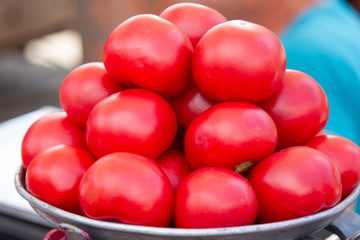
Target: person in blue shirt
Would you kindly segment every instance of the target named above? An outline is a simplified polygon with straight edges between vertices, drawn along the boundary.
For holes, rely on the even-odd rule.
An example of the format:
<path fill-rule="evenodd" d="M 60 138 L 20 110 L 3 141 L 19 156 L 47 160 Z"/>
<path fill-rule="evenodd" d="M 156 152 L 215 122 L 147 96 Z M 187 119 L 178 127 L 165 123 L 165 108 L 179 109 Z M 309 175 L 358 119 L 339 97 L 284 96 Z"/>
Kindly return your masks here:
<path fill-rule="evenodd" d="M 300 70 L 308 74 L 316 80 L 323 88 L 328 98 L 330 111 L 329 119 L 324 131 L 330 133 L 340 135 L 345 137 L 360 145 L 360 16 L 358 11 L 354 7 L 344 0 L 324 0 L 310 6 L 305 10 L 301 12 L 278 34 L 283 43 L 287 56 L 287 68 Z M 355 211 L 360 214 L 360 199 L 358 199 L 355 206 Z"/>
<path fill-rule="evenodd" d="M 329 100 L 330 114 L 328 122 L 325 129 L 329 132 L 343 136 L 351 140 L 360 145 L 360 46 L 360 17 L 357 11 L 344 0 L 325 0 L 310 7 L 298 15 L 294 19 L 279 35 L 283 43 L 287 56 L 287 68 L 300 70 L 308 74 L 316 80 L 323 88 Z"/>

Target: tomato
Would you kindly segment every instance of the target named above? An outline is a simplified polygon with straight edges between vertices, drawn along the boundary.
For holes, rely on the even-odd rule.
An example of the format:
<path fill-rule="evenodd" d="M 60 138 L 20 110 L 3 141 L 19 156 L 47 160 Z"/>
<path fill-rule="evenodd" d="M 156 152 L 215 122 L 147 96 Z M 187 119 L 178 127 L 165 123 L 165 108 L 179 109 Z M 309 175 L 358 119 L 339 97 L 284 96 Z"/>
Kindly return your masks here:
<path fill-rule="evenodd" d="M 99 159 L 92 165 L 84 175 L 79 188 L 79 201 L 82 209 L 85 215 L 91 218 L 102 220 L 115 220 L 123 223 L 140 225 L 164 227 L 168 226 L 172 218 L 174 199 L 174 193 L 170 182 L 166 175 L 155 161 L 137 154 L 119 152 L 110 154 Z"/>
<path fill-rule="evenodd" d="M 259 102 L 264 100 L 270 96 L 280 85 L 286 69 L 286 55 L 282 44 L 280 40 L 275 34 L 265 27 L 252 23 L 240 20 L 233 20 L 219 24 L 207 31 L 199 42 L 194 52 L 192 67 L 194 78 L 200 90 L 206 95 L 214 100 L 223 101 L 230 101 L 234 100 L 250 102 Z"/>
<path fill-rule="evenodd" d="M 227 21 L 227 19 L 220 13 L 214 9 L 200 4 L 192 3 L 177 3 L 179 4 L 174 4 L 162 11 L 159 16 L 173 23 L 181 29 L 190 39 L 194 49 L 203 35 L 210 29 L 215 26 L 219 24 Z"/>
<path fill-rule="evenodd" d="M 27 169 L 26 174 L 26 188 L 31 194 L 48 203 L 64 210 L 79 214 L 81 214 L 80 206 L 78 200 L 79 185 L 84 173 L 95 161 L 92 155 L 87 151 L 85 149 L 74 146 L 64 145 L 57 145 L 41 152 L 32 160 Z"/>
<path fill-rule="evenodd" d="M 342 186 L 342 199 L 348 196 L 357 185 L 360 180 L 360 147 L 350 140 L 346 138 L 340 136 L 330 135 L 320 135 L 312 138 L 303 144 L 305 145 L 318 150 L 322 152 L 328 156 L 332 160 L 339 171 L 341 176 Z"/>
<path fill-rule="evenodd" d="M 340 174 L 336 167 L 328 157 L 320 151 L 304 146 L 294 146 L 279 151 L 269 156 L 257 164 L 252 170 L 249 177 L 249 181 L 255 190 L 259 201 L 259 210 L 257 222 L 261 223 L 274 222 L 288 220 L 310 215 L 331 207 L 339 202 L 342 188 L 341 183 Z"/>
<path fill-rule="evenodd" d="M 329 116 L 329 106 L 327 97 L 321 86 L 310 76 L 303 72 L 289 69 L 286 72 L 282 85 L 270 98 L 259 104 L 263 109 L 267 111 L 274 120 L 278 131 L 279 137 L 278 149 L 301 144 L 315 135 L 325 127 Z"/>
<path fill-rule="evenodd" d="M 49 113 L 41 117 L 30 126 L 23 138 L 21 147 L 22 165 L 26 169 L 33 158 L 40 152 L 50 147 L 61 144 L 71 145 L 80 147 L 87 148 L 84 130 L 76 125 L 70 120 L 65 112 L 60 111 L 56 112 Z"/>
<path fill-rule="evenodd" d="M 87 63 L 80 66 L 71 71 L 66 77 L 63 82 L 60 89 L 59 96 L 60 102 L 62 107 L 72 121 L 83 128 L 85 127 L 87 118 L 89 113 L 95 104 L 106 97 L 110 95 L 126 88 L 113 78 L 105 69 L 102 63 L 96 62 Z"/>
<path fill-rule="evenodd" d="M 187 161 L 184 153 L 180 151 L 169 149 L 159 156 L 156 160 L 156 161 L 167 175 L 175 191 L 177 189 L 179 185 L 183 178 L 185 178 L 192 170 Z"/>
<path fill-rule="evenodd" d="M 190 125 L 187 130 L 185 137 L 185 151 L 186 157 L 190 165 L 194 170 L 203 167 L 220 167 L 235 170 L 238 166 L 243 172 L 257 162 L 274 152 L 277 144 L 277 133 L 275 124 L 269 115 L 262 109 L 254 104 L 242 102 L 224 102 L 215 105 L 206 110 L 197 117 Z"/>
<path fill-rule="evenodd" d="M 88 119 L 86 127 L 86 140 L 90 151 L 98 158 L 113 152 L 131 152 L 146 156 L 153 159 L 157 158 L 160 154 L 170 147 L 175 137 L 177 129 L 177 122 L 175 114 L 168 102 L 156 93 L 143 89 L 128 89 L 112 95 L 99 102 L 90 113 Z"/>
<path fill-rule="evenodd" d="M 107 71 L 119 81 L 136 85 L 142 88 L 151 90 L 163 96 L 168 97 L 174 96 L 178 94 L 187 86 L 191 73 L 191 64 L 193 48 L 189 39 L 181 30 L 172 23 L 158 16 L 150 14 L 142 14 L 130 18 L 125 21 L 115 28 L 106 41 L 104 48 L 103 61 Z"/>
<path fill-rule="evenodd" d="M 180 184 L 176 193 L 175 200 L 175 204 L 174 217 L 175 227 L 182 228 L 204 228 L 227 227 L 249 225 L 255 221 L 258 209 L 258 204 L 256 195 L 253 188 L 245 178 L 231 170 L 226 169 L 209 167 L 197 170 L 189 174 Z"/>
<path fill-rule="evenodd" d="M 194 81 L 191 81 L 187 88 L 181 93 L 173 98 L 169 100 L 169 102 L 173 109 L 177 117 L 179 127 L 186 129 L 193 120 L 201 113 L 205 110 L 212 106 L 216 104 L 217 102 L 211 99 L 206 96 L 199 90 Z"/>

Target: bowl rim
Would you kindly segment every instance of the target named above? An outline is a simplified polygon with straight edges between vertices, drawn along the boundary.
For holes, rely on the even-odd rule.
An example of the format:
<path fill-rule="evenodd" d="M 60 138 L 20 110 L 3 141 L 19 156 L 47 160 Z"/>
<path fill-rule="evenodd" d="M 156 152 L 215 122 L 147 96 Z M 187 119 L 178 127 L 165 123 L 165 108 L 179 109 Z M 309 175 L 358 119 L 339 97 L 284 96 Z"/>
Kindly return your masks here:
<path fill-rule="evenodd" d="M 308 216 L 298 218 L 284 221 L 269 223 L 247 225 L 244 226 L 213 228 L 181 228 L 159 227 L 143 226 L 97 220 L 65 211 L 47 203 L 30 194 L 26 189 L 24 184 L 25 170 L 21 165 L 16 171 L 15 180 L 15 186 L 18 193 L 30 204 L 32 208 L 37 208 L 57 218 L 60 218 L 66 220 L 64 223 L 76 225 L 81 225 L 89 227 L 100 228 L 104 230 L 117 231 L 133 234 L 143 234 L 155 236 L 201 237 L 222 236 L 226 236 L 242 234 L 251 234 L 269 232 L 290 230 L 292 229 L 299 228 L 320 222 L 326 221 L 329 223 L 332 221 L 342 213 L 356 200 L 360 193 L 360 184 L 357 185 L 351 193 L 343 200 L 333 207 Z M 325 226 L 317 228 L 320 230 Z"/>

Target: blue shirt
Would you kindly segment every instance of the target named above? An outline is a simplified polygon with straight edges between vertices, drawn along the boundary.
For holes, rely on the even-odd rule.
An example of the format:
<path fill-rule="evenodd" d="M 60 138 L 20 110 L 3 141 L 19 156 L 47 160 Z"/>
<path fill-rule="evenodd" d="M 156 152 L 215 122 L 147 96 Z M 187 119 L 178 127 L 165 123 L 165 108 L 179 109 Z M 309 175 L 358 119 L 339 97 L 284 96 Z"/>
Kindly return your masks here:
<path fill-rule="evenodd" d="M 299 70 L 308 74 L 316 80 L 323 88 L 328 98 L 330 111 L 329 120 L 324 130 L 332 133 L 343 136 L 360 145 L 360 15 L 344 0 L 326 0 L 321 3 L 313 6 L 302 13 L 293 21 L 283 33 L 279 35 L 283 43 L 287 56 L 287 68 Z M 360 214 L 360 198 L 358 198 L 356 205 L 356 212 Z"/>

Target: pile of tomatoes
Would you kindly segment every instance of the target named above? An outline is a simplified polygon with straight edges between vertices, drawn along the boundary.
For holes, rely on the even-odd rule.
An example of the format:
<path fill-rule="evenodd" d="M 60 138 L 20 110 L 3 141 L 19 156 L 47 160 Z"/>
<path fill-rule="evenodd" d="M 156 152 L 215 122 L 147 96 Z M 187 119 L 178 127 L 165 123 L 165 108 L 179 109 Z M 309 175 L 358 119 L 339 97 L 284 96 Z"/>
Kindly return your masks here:
<path fill-rule="evenodd" d="M 323 132 L 329 116 L 329 105 L 325 92 L 312 77 L 298 70 L 286 69 L 286 55 L 280 39 L 267 28 L 247 21 L 227 19 L 214 9 L 198 4 L 181 3 L 170 6 L 159 15 L 145 14 L 133 16 L 119 25 L 108 37 L 104 47 L 103 62 L 84 64 L 74 69 L 64 80 L 59 92 L 60 101 L 63 111 L 51 113 L 40 118 L 28 130 L 22 142 L 23 167 L 26 171 L 26 188 L 31 194 L 61 209 L 95 219 L 147 226 L 186 228 L 205 228 L 238 226 L 287 220 L 309 215 L 331 207 L 350 194 L 360 180 L 360 149 L 354 142 L 340 136 L 328 135 Z"/>

